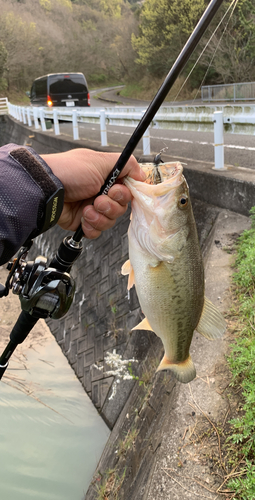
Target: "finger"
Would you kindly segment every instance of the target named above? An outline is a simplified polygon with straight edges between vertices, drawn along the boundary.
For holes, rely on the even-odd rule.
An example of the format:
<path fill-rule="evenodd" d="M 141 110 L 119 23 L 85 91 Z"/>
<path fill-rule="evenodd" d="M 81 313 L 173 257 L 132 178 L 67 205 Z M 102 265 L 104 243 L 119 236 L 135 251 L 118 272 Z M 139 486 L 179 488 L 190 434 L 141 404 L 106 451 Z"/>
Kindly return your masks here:
<path fill-rule="evenodd" d="M 95 164 L 94 162 L 95 167 L 101 171 L 104 179 L 106 179 L 109 174 L 116 164 L 118 160 L 120 155 L 115 153 L 109 153 L 105 154 L 97 152 L 97 156 L 94 157 Z M 127 175 L 139 181 L 143 181 L 146 179 L 146 175 L 141 168 L 137 161 L 132 154 L 124 167 L 121 173 L 119 174 L 118 179 L 122 179 L 123 177 Z"/>
<path fill-rule="evenodd" d="M 82 217 L 81 222 L 83 232 L 86 237 L 90 239 L 94 239 L 100 236 L 101 232 L 104 230 L 110 229 L 114 226 L 116 219 L 109 219 L 106 217 L 100 214 L 98 218 L 94 218 L 92 212 L 85 214 L 85 217 Z"/>
<path fill-rule="evenodd" d="M 94 239 L 98 238 L 101 234 L 101 231 L 97 230 L 86 221 L 82 218 L 81 221 L 82 230 L 84 234 L 85 237 L 89 239 Z"/>
<path fill-rule="evenodd" d="M 144 171 L 141 168 L 134 156 L 132 155 L 129 159 L 127 163 L 119 176 L 120 179 L 124 177 L 125 176 L 129 176 L 136 180 L 140 181 L 144 181 L 146 179 L 146 175 Z"/>
<path fill-rule="evenodd" d="M 130 191 L 125 185 L 116 183 L 115 185 L 111 187 L 108 193 L 108 197 L 112 199 L 114 201 L 118 203 L 123 206 L 125 206 L 130 202 L 132 197 Z"/>
<path fill-rule="evenodd" d="M 86 235 L 89 234 L 88 237 L 97 237 L 98 232 L 112 228 L 115 223 L 116 219 L 124 214 L 127 208 L 127 204 L 121 204 L 113 200 L 109 197 L 105 195 L 98 197 L 95 201 L 94 206 L 90 205 L 85 207 L 83 210 L 82 224 L 86 231 Z"/>

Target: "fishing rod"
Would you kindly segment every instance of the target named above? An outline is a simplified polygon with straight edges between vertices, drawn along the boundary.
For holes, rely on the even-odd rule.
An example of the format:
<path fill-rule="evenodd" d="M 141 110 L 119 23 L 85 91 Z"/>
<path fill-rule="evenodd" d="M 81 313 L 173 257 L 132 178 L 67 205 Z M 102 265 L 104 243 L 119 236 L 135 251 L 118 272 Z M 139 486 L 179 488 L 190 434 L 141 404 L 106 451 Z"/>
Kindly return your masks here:
<path fill-rule="evenodd" d="M 10 357 L 18 345 L 22 343 L 37 322 L 39 318 L 48 318 L 59 319 L 65 315 L 71 306 L 75 290 L 75 284 L 73 279 L 69 274 L 73 264 L 81 254 L 83 247 L 82 243 L 83 233 L 81 224 L 73 235 L 64 238 L 55 256 L 47 267 L 47 258 L 40 256 L 33 261 L 26 261 L 27 255 L 32 243 L 21 248 L 16 259 L 6 266 L 10 272 L 7 278 L 5 286 L 0 285 L 0 297 L 7 296 L 11 287 L 14 293 L 19 295 L 22 311 L 10 334 L 10 341 L 0 357 L 0 380 L 8 365 Z M 208 6 L 162 84 L 126 145 L 100 191 L 95 198 L 103 194 L 108 194 L 109 189 L 116 181 L 170 90 L 177 78 L 189 59 L 211 21 L 224 0 L 211 0 Z"/>

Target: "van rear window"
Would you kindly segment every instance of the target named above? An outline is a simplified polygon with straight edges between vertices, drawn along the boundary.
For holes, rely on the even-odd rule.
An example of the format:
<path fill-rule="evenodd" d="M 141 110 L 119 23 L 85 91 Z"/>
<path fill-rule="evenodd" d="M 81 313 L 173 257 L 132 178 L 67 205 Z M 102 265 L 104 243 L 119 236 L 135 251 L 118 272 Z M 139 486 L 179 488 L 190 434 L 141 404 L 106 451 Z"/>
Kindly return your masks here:
<path fill-rule="evenodd" d="M 37 97 L 42 96 L 47 96 L 47 79 L 45 78 L 41 78 L 43 79 L 35 80 L 32 87 L 31 92 L 32 97 L 37 96 Z"/>
<path fill-rule="evenodd" d="M 73 74 L 72 77 L 50 77 L 49 82 L 49 91 L 50 95 L 63 94 L 70 93 L 74 94 L 75 93 L 87 93 L 87 88 L 84 81 L 83 77 L 79 75 L 75 76 Z"/>

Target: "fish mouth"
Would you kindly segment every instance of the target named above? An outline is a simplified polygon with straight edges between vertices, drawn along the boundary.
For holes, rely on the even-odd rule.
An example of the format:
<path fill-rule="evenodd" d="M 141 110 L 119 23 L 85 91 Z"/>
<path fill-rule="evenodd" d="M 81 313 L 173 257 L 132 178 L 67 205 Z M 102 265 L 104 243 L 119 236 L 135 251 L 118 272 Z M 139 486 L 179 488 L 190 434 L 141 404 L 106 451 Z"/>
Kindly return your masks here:
<path fill-rule="evenodd" d="M 157 165 L 153 163 L 144 164 L 140 164 L 140 166 L 147 176 L 145 182 L 146 184 L 157 185 L 166 181 L 171 181 L 172 184 L 175 180 L 176 182 L 176 178 L 182 174 L 183 170 L 181 163 L 177 162 L 172 163 L 161 163 Z"/>
<path fill-rule="evenodd" d="M 133 188 L 144 194 L 148 196 L 162 196 L 168 193 L 169 191 L 174 190 L 183 183 L 183 168 L 180 162 L 174 162 L 170 163 L 162 163 L 159 165 L 155 165 L 154 163 L 140 164 L 140 166 L 146 174 L 146 178 L 144 182 L 136 181 L 129 177 L 125 178 L 124 183 L 130 188 L 132 195 Z"/>

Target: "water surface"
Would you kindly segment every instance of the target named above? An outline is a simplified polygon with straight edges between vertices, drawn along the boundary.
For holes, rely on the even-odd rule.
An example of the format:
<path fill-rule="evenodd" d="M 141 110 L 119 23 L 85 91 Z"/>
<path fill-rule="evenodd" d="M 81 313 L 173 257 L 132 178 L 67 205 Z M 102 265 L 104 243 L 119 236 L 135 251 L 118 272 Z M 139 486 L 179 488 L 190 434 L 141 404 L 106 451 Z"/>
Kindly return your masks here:
<path fill-rule="evenodd" d="M 22 345 L 18 347 L 11 359 L 10 365 L 0 384 L 0 445 L 1 457 L 0 480 L 0 498 L 11 500 L 82 500 L 85 494 L 109 434 L 109 430 L 98 414 L 50 332 L 38 332 L 32 338 L 28 337 Z"/>

